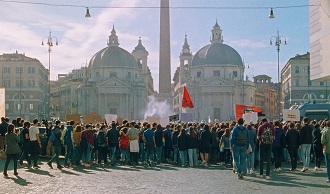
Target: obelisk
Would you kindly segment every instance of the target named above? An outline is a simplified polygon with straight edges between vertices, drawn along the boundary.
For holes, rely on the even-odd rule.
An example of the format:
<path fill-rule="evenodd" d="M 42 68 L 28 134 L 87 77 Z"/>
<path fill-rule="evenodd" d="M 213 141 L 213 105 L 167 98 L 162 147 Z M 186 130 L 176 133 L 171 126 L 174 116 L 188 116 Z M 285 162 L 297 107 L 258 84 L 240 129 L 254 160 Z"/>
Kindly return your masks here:
<path fill-rule="evenodd" d="M 169 0 L 161 0 L 160 13 L 160 30 L 159 63 L 159 92 L 160 96 L 167 98 L 166 96 L 171 96 L 171 65 L 170 44 L 170 25 L 169 4 Z"/>

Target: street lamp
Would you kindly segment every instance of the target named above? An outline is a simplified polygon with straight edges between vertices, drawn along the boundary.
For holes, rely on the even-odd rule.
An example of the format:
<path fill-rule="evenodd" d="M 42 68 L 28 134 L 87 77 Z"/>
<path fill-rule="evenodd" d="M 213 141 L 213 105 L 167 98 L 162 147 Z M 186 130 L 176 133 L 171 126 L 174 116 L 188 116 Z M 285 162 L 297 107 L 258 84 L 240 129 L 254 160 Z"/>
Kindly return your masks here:
<path fill-rule="evenodd" d="M 41 45 L 44 45 L 44 39 L 48 40 L 47 41 L 48 49 L 49 58 L 48 69 L 48 93 L 49 91 L 48 98 L 48 115 L 49 117 L 50 101 L 50 55 L 52 48 L 54 44 L 53 43 L 53 39 L 57 40 L 56 41 L 55 45 L 58 45 L 58 42 L 57 37 L 51 35 L 51 31 L 50 31 L 48 36 L 43 37 Z"/>
<path fill-rule="evenodd" d="M 280 36 L 279 33 L 278 29 L 277 31 L 277 36 L 272 36 L 270 39 L 270 45 L 272 45 L 272 39 L 275 38 L 275 45 L 277 49 L 278 57 L 277 56 L 278 62 L 278 119 L 280 119 L 281 101 L 280 81 L 280 77 L 279 62 L 280 45 L 282 44 L 282 40 L 284 40 L 284 45 L 286 45 L 286 38 L 284 36 Z"/>
<path fill-rule="evenodd" d="M 19 70 L 20 77 L 19 84 L 19 117 L 21 117 L 21 111 L 22 107 L 21 98 L 22 81 L 21 74 L 22 76 L 22 68 L 20 65 Z"/>

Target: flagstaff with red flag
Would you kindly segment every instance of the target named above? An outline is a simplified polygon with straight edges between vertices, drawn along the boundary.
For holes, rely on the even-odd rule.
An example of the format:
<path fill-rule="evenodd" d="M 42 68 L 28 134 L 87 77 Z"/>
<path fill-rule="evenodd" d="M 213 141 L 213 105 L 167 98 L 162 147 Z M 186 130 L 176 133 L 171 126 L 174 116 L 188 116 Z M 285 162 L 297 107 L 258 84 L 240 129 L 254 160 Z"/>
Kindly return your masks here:
<path fill-rule="evenodd" d="M 182 107 L 183 109 L 188 107 L 192 109 L 193 107 L 194 109 L 194 106 L 189 94 L 187 88 L 186 90 L 186 86 L 185 85 L 183 89 L 182 102 Z"/>

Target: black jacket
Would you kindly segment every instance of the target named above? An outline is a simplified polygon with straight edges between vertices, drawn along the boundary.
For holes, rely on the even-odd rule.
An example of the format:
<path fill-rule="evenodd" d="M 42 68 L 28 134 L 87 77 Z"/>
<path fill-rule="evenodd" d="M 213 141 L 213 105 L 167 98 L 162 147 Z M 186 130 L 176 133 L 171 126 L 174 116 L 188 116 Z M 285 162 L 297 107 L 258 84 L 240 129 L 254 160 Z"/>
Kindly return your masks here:
<path fill-rule="evenodd" d="M 300 131 L 300 145 L 303 144 L 312 144 L 313 142 L 313 127 L 309 125 L 303 125 Z"/>
<path fill-rule="evenodd" d="M 106 138 L 107 137 L 108 137 L 108 141 L 109 147 L 117 147 L 119 145 L 119 141 L 118 138 L 120 137 L 119 132 L 116 128 L 111 128 L 113 129 L 108 130 Z"/>
<path fill-rule="evenodd" d="M 313 133 L 313 144 L 320 146 L 321 146 L 321 137 L 322 135 L 321 130 L 322 129 L 318 128 L 314 130 Z"/>
<path fill-rule="evenodd" d="M 200 140 L 199 140 L 201 145 L 208 146 L 210 146 L 212 143 L 212 133 L 210 131 L 206 130 L 202 130 L 200 134 Z"/>
<path fill-rule="evenodd" d="M 298 148 L 300 144 L 299 143 L 299 136 L 300 138 L 299 132 L 295 129 L 289 129 L 286 133 L 286 144 L 288 148 Z"/>
<path fill-rule="evenodd" d="M 187 150 L 188 149 L 187 140 L 187 135 L 183 134 L 185 135 L 178 136 L 178 149 L 181 151 Z"/>
<path fill-rule="evenodd" d="M 178 138 L 179 132 L 180 131 L 176 130 L 172 132 L 172 143 L 175 148 L 178 144 Z"/>
<path fill-rule="evenodd" d="M 187 140 L 187 148 L 189 149 L 193 149 L 198 147 L 198 145 L 197 134 L 195 138 L 191 135 L 188 135 Z"/>
<path fill-rule="evenodd" d="M 0 134 L 2 137 L 6 137 L 5 136 L 7 132 L 7 128 L 9 124 L 5 122 L 2 122 L 0 125 Z"/>

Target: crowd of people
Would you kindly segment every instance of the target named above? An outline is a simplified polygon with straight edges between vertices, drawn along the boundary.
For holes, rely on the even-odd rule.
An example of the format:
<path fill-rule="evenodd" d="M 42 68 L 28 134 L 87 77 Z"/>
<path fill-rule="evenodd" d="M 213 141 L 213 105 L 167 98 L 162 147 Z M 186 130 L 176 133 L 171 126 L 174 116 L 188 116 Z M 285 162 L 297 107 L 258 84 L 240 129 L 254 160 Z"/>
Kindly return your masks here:
<path fill-rule="evenodd" d="M 0 150 L 7 155 L 3 174 L 7 177 L 7 170 L 10 160 L 14 160 L 14 175 L 18 175 L 17 167 L 38 169 L 38 158 L 44 149 L 48 160 L 47 165 L 52 169 L 55 162 L 57 168 L 83 166 L 88 167 L 93 164 L 102 165 L 129 165 L 133 166 L 140 165 L 150 166 L 165 163 L 193 168 L 199 165 L 206 166 L 210 164 L 221 165 L 232 168 L 240 180 L 246 175 L 255 173 L 255 168 L 259 166 L 258 178 L 264 177 L 264 163 L 266 163 L 266 180 L 270 180 L 270 169 L 273 162 L 275 167 L 274 172 L 281 172 L 283 163 L 290 164 L 292 172 L 297 170 L 297 163 L 302 162 L 301 172 L 309 171 L 311 160 L 315 163 L 314 171 L 321 171 L 321 162 L 325 159 L 328 181 L 330 183 L 330 121 L 309 121 L 308 118 L 303 118 L 302 122 L 290 122 L 282 123 L 278 121 L 269 122 L 264 117 L 259 124 L 244 124 L 244 120 L 240 118 L 236 121 L 211 124 L 203 123 L 185 123 L 169 124 L 164 127 L 156 123 L 140 123 L 124 121 L 121 125 L 115 122 L 109 123 L 88 124 L 84 125 L 69 121 L 65 124 L 57 119 L 54 123 L 45 121 L 39 122 L 36 118 L 31 123 L 18 118 L 10 123 L 9 119 L 2 117 L 0 127 Z M 62 153 L 65 157 L 62 165 L 59 157 Z M 45 128 L 44 134 L 40 134 L 40 126 Z M 45 137 L 47 142 L 41 143 L 41 137 Z M 33 159 L 33 167 L 31 163 Z"/>

